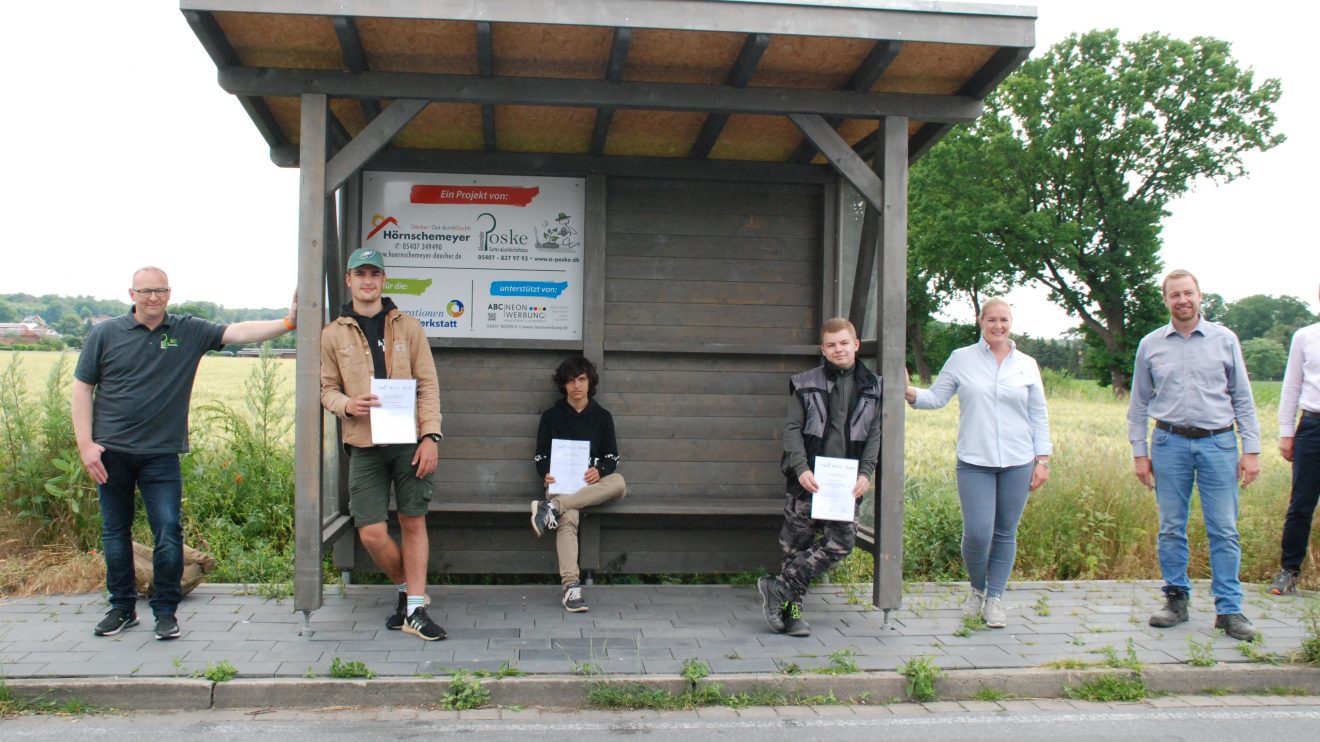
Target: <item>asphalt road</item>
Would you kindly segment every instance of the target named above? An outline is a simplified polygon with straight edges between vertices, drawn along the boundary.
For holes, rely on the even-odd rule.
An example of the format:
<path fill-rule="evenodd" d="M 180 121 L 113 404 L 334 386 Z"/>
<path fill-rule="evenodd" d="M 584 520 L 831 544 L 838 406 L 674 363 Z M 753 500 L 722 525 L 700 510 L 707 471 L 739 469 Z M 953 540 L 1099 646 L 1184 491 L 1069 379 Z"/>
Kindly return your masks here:
<path fill-rule="evenodd" d="M 446 734 L 473 734 L 475 739 L 550 742 L 592 742 L 642 736 L 658 739 L 733 740 L 754 736 L 758 742 L 828 739 L 832 742 L 861 742 L 911 740 L 930 742 L 1012 739 L 1016 742 L 1035 740 L 1158 742 L 1229 740 L 1314 739 L 1320 724 L 1320 707 L 1166 709 L 1136 707 L 1106 712 L 956 713 L 909 716 L 861 713 L 846 717 L 703 718 L 695 712 L 668 713 L 653 719 L 627 714 L 577 713 L 547 714 L 526 721 L 423 719 L 394 719 L 380 710 L 303 711 L 278 717 L 219 711 L 65 717 L 35 716 L 0 720 L 0 736 L 8 742 L 149 738 L 204 739 L 208 742 L 286 738 L 337 740 L 433 738 Z"/>

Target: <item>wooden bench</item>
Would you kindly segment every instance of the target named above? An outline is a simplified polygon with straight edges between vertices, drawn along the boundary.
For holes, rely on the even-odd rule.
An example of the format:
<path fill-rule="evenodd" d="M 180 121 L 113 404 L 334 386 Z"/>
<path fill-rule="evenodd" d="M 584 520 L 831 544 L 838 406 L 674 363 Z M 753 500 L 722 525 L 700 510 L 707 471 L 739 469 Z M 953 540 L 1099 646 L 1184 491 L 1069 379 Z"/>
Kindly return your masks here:
<path fill-rule="evenodd" d="M 596 573 L 732 573 L 773 569 L 779 560 L 778 534 L 783 512 L 783 502 L 758 498 L 672 498 L 648 500 L 632 497 L 584 510 L 579 527 L 579 565 L 585 579 Z M 530 498 L 502 497 L 479 499 L 438 499 L 432 502 L 428 519 L 432 571 L 451 574 L 555 574 L 558 570 L 554 536 L 536 538 L 530 529 Z M 372 563 L 359 543 L 348 569 Z M 727 549 L 712 546 L 723 543 Z"/>

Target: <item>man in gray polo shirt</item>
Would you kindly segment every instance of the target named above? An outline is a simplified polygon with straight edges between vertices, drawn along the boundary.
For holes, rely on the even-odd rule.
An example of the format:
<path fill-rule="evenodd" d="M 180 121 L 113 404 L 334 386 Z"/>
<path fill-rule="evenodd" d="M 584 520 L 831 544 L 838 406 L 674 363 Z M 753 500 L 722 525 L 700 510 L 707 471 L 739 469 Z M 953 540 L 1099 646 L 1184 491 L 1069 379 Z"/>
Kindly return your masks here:
<path fill-rule="evenodd" d="M 181 599 L 182 551 L 181 506 L 182 485 L 179 454 L 188 451 L 188 413 L 192 386 L 201 356 L 224 345 L 264 342 L 296 327 L 296 299 L 285 319 L 219 325 L 195 317 L 167 313 L 170 289 L 165 272 L 149 265 L 134 272 L 129 294 L 132 305 L 128 314 L 96 325 L 87 335 L 74 373 L 71 412 L 82 463 L 98 486 L 107 587 L 111 608 L 93 633 L 108 637 L 137 624 L 135 580 L 131 534 L 135 505 L 134 488 L 141 492 L 153 538 L 154 594 L 151 599 L 156 639 L 169 640 L 181 635 L 175 612 Z"/>
<path fill-rule="evenodd" d="M 1187 621 L 1191 585 L 1187 573 L 1189 554 L 1187 527 L 1193 483 L 1198 489 L 1209 544 L 1211 575 L 1210 591 L 1215 600 L 1216 627 L 1235 639 L 1250 641 L 1256 638 L 1254 628 L 1241 612 L 1242 591 L 1238 576 L 1241 554 L 1236 525 L 1239 483 L 1247 487 L 1259 474 L 1260 435 L 1250 384 L 1238 339 L 1231 330 L 1200 317 L 1201 293 L 1195 276 L 1184 270 L 1175 270 L 1166 276 L 1161 290 L 1172 321 L 1142 338 L 1136 354 L 1128 417 L 1129 436 L 1137 479 L 1155 491 L 1159 512 L 1158 556 L 1167 604 L 1149 618 L 1150 625 L 1164 629 Z M 1156 420 L 1148 447 L 1148 418 Z M 1241 456 L 1234 422 L 1241 437 Z"/>

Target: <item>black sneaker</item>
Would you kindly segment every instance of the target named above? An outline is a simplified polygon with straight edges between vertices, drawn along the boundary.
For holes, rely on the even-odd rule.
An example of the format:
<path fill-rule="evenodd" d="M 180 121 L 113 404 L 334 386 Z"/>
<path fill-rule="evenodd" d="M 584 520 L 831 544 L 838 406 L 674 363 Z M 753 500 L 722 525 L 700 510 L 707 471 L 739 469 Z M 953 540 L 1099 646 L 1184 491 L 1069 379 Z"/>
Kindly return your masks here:
<path fill-rule="evenodd" d="M 810 624 L 802 618 L 802 604 L 798 602 L 789 602 L 782 615 L 785 626 L 784 633 L 794 637 L 808 637 L 812 634 Z"/>
<path fill-rule="evenodd" d="M 155 636 L 157 640 L 170 640 L 178 638 L 181 633 L 179 625 L 174 614 L 163 614 L 156 617 L 155 626 Z"/>
<path fill-rule="evenodd" d="M 1300 573 L 1284 569 L 1285 570 L 1281 570 L 1269 587 L 1269 592 L 1274 595 L 1278 596 L 1287 595 L 1295 595 L 1297 592 Z"/>
<path fill-rule="evenodd" d="M 98 623 L 94 629 L 94 634 L 98 636 L 113 636 L 128 628 L 138 625 L 138 620 L 133 609 L 113 608 L 106 615 L 104 619 Z"/>
<path fill-rule="evenodd" d="M 776 633 L 784 633 L 786 627 L 784 622 L 783 613 L 785 609 L 785 600 L 780 594 L 777 578 L 770 576 L 761 576 L 756 583 L 761 598 L 764 616 L 769 628 Z"/>
<path fill-rule="evenodd" d="M 575 582 L 564 586 L 563 589 L 562 603 L 565 609 L 570 612 L 587 612 L 589 609 L 583 597 L 581 583 Z"/>
<path fill-rule="evenodd" d="M 557 516 L 556 511 L 549 501 L 532 500 L 531 505 L 531 526 L 534 533 L 537 537 L 541 537 L 546 531 L 557 529 Z"/>
<path fill-rule="evenodd" d="M 407 596 L 405 592 L 400 592 L 396 601 L 396 606 L 395 611 L 391 616 L 387 618 L 386 627 L 389 630 L 400 630 L 406 621 L 407 607 Z M 427 606 L 431 605 L 431 599 L 428 593 L 424 597 L 424 605 Z"/>
<path fill-rule="evenodd" d="M 1216 616 L 1215 628 L 1223 631 L 1227 636 L 1240 641 L 1251 642 L 1256 639 L 1257 633 L 1249 620 L 1243 614 L 1222 614 Z"/>
<path fill-rule="evenodd" d="M 413 611 L 411 615 L 407 616 L 402 629 L 405 633 L 409 633 L 427 641 L 443 640 L 447 637 L 444 629 L 434 622 L 429 616 L 424 607 L 419 607 Z"/>

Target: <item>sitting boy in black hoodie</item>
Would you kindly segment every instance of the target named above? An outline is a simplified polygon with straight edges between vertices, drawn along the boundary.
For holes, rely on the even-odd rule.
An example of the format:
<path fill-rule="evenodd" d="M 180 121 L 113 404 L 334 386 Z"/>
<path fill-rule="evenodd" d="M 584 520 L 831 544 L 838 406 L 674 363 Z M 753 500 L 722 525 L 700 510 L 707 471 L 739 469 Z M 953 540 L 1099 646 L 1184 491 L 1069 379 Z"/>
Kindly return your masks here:
<path fill-rule="evenodd" d="M 552 378 L 565 396 L 541 414 L 534 462 L 547 490 L 556 480 L 550 473 L 552 444 L 554 439 L 590 442 L 588 466 L 577 489 L 570 494 L 547 495 L 547 500 L 531 500 L 531 526 L 538 538 L 548 530 L 557 530 L 556 542 L 565 609 L 571 612 L 587 611 L 579 578 L 578 555 L 578 528 L 581 509 L 621 498 L 626 494 L 626 484 L 617 470 L 619 458 L 612 415 L 592 399 L 600 381 L 595 365 L 584 357 L 569 357 L 560 364 Z"/>

